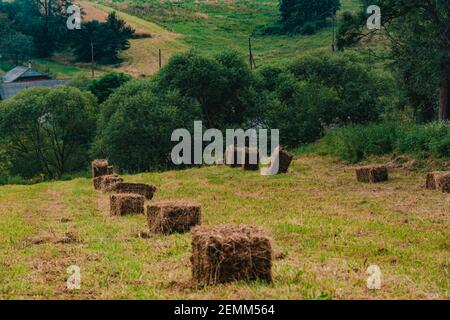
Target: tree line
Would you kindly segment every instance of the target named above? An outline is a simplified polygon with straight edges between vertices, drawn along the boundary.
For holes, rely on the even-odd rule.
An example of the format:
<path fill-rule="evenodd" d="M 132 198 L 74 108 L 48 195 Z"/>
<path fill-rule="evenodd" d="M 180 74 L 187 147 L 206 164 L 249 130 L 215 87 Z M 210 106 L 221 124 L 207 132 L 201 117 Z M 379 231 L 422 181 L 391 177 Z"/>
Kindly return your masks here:
<path fill-rule="evenodd" d="M 68 0 L 15 0 L 11 2 L 0 2 L 0 50 L 2 58 L 17 64 L 31 57 L 50 58 L 55 52 L 64 51 L 72 52 L 76 61 L 86 62 L 92 60 L 92 48 L 94 48 L 94 58 L 97 63 L 110 64 L 119 62 L 119 52 L 129 48 L 129 39 L 134 35 L 134 30 L 130 27 L 113 12 L 108 17 L 105 22 L 91 21 L 82 23 L 81 30 L 70 30 L 66 27 L 69 16 L 67 10 L 73 3 Z"/>

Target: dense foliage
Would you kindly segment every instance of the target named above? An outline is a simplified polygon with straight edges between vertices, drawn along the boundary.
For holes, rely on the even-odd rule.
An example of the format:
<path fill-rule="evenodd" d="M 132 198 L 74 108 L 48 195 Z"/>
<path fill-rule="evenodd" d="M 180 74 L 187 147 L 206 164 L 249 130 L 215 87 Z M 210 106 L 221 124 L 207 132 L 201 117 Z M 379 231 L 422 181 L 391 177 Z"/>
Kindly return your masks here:
<path fill-rule="evenodd" d="M 450 49 L 450 21 L 449 0 L 426 1 L 418 0 L 399 1 L 395 0 L 361 0 L 363 10 L 355 14 L 348 12 L 344 14 L 342 24 L 338 36 L 338 47 L 343 48 L 354 45 L 363 39 L 376 35 L 384 36 L 389 42 L 391 48 L 389 56 L 393 63 L 391 64 L 397 75 L 408 104 L 413 107 L 416 118 L 419 122 L 424 122 L 437 119 L 446 120 L 450 119 L 450 59 L 449 55 Z M 382 15 L 382 30 L 369 30 L 365 27 L 368 16 L 365 11 L 368 5 L 379 5 Z"/>
<path fill-rule="evenodd" d="M 313 142 L 322 135 L 326 127 L 356 123 L 363 123 L 379 120 L 385 111 L 391 108 L 395 85 L 388 75 L 373 71 L 356 55 L 349 54 L 336 56 L 326 54 L 319 56 L 308 56 L 293 62 L 284 68 L 270 67 L 259 70 L 261 81 L 269 100 L 264 109 L 264 119 L 269 127 L 281 129 L 281 142 L 288 147 L 296 147 L 303 143 Z"/>
<path fill-rule="evenodd" d="M 409 154 L 418 158 L 450 158 L 450 125 L 437 123 L 424 125 L 389 123 L 384 124 L 355 125 L 328 132 L 324 138 L 309 149 L 323 155 L 332 155 L 337 157 L 342 160 L 355 163 L 374 155 L 378 156 L 392 153 L 403 154 Z"/>
<path fill-rule="evenodd" d="M 0 50 L 2 58 L 17 64 L 31 57 L 51 57 L 55 52 L 73 49 L 76 59 L 80 61 L 92 61 L 92 45 L 94 49 L 94 60 L 99 63 L 109 64 L 119 62 L 118 53 L 129 48 L 129 40 L 134 32 L 124 21 L 118 18 L 114 12 L 110 14 L 105 22 L 94 21 L 83 23 L 80 30 L 68 30 L 67 25 L 68 16 L 67 9 L 73 3 L 69 0 L 16 0 L 9 2 L 0 2 Z"/>
<path fill-rule="evenodd" d="M 61 178 L 64 173 L 85 169 L 88 161 L 88 152 L 95 133 L 96 121 L 96 104 L 95 99 L 90 93 L 82 93 L 79 89 L 68 87 L 62 87 L 51 90 L 39 88 L 26 90 L 10 100 L 2 102 L 0 109 L 0 143 L 8 156 L 9 174 L 19 175 L 28 179 L 42 173 L 46 178 Z"/>
<path fill-rule="evenodd" d="M 83 24 L 81 30 L 73 31 L 71 44 L 75 55 L 78 61 L 89 62 L 92 60 L 92 54 L 95 61 L 102 64 L 111 64 L 119 62 L 120 60 L 118 56 L 120 51 L 126 50 L 130 47 L 129 40 L 134 35 L 134 30 L 130 27 L 114 13 L 109 14 L 105 22 L 91 21 Z"/>
<path fill-rule="evenodd" d="M 313 34 L 330 24 L 329 19 L 334 17 L 337 11 L 340 7 L 340 0 L 317 0 L 313 1 L 309 0 L 280 0 L 279 10 L 280 12 L 280 20 L 269 25 L 264 28 L 263 33 L 269 34 L 274 33 L 302 34 L 307 35 Z"/>
<path fill-rule="evenodd" d="M 93 155 L 106 157 L 112 163 L 121 169 L 130 172 L 140 172 L 148 170 L 154 170 L 165 169 L 171 166 L 170 155 L 171 150 L 174 145 L 171 141 L 171 133 L 178 128 L 192 128 L 194 120 L 200 118 L 200 108 L 193 100 L 181 95 L 176 91 L 169 91 L 162 93 L 157 90 L 154 82 L 147 80 L 129 82 L 119 89 L 102 105 L 100 117 L 98 134 Z"/>

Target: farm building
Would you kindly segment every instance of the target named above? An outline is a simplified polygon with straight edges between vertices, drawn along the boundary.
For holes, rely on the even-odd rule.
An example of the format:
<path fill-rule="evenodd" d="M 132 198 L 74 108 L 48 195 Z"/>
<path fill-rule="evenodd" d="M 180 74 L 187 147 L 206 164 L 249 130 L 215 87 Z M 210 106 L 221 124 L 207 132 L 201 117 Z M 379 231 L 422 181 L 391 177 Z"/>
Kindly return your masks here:
<path fill-rule="evenodd" d="M 36 87 L 41 87 L 50 88 L 63 85 L 67 83 L 67 80 L 57 80 L 51 79 L 51 77 L 45 74 L 32 69 L 31 65 L 27 66 L 29 67 L 18 66 L 9 71 L 1 78 L 0 87 L 0 100 L 4 100 L 12 98 L 20 92 L 26 89 Z"/>

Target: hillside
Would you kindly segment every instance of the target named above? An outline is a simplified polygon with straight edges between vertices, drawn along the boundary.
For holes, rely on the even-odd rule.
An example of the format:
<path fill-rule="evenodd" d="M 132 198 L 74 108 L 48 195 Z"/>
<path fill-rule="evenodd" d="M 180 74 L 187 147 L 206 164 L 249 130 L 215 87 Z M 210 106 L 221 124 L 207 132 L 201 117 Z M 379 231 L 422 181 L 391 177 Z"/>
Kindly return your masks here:
<path fill-rule="evenodd" d="M 306 54 L 331 50 L 332 29 L 327 27 L 314 36 L 286 36 L 280 35 L 264 36 L 252 35 L 259 28 L 277 20 L 278 16 L 278 0 L 234 0 L 224 1 L 220 0 L 200 1 L 192 0 L 180 1 L 159 1 L 145 0 L 141 1 L 125 0 L 92 0 L 90 1 L 77 1 L 85 11 L 84 21 L 94 20 L 103 21 L 109 12 L 116 11 L 120 17 L 139 32 L 149 32 L 153 37 L 141 39 L 132 39 L 130 49 L 122 54 L 123 62 L 120 66 L 98 66 L 99 70 L 98 74 L 113 70 L 127 73 L 136 77 L 154 74 L 159 69 L 158 50 L 162 49 L 163 64 L 175 53 L 194 48 L 204 54 L 212 55 L 226 49 L 236 50 L 244 56 L 248 55 L 248 38 L 252 36 L 252 44 L 255 61 L 258 66 L 270 63 L 287 61 Z M 33 65 L 39 70 L 51 73 L 58 78 L 70 78 L 78 74 L 89 74 L 90 64 L 72 63 L 70 55 L 64 53 L 55 56 L 51 60 L 33 59 Z M 342 7 L 339 14 L 346 10 L 357 10 L 359 0 L 341 0 Z M 0 72 L 11 67 L 0 64 Z"/>
<path fill-rule="evenodd" d="M 222 298 L 233 299 L 314 299 L 432 298 L 448 299 L 449 245 L 448 194 L 423 190 L 424 174 L 399 169 L 392 171 L 390 182 L 377 185 L 356 183 L 352 167 L 338 164 L 327 158 L 302 157 L 295 160 L 289 174 L 271 177 L 224 167 L 211 167 L 161 173 L 149 173 L 124 177 L 128 181 L 145 182 L 157 185 L 156 199 L 190 199 L 200 202 L 203 208 L 203 224 L 244 223 L 262 227 L 271 235 L 276 258 L 273 265 L 274 284 L 240 283 L 204 288 L 194 287 L 190 280 L 190 234 L 167 236 L 150 235 L 147 240 L 145 216 L 110 217 L 108 213 L 108 196 L 94 191 L 90 179 L 43 183 L 31 186 L 0 186 L 0 298 L 67 298 L 206 299 Z M 382 290 L 370 291 L 366 288 L 366 269 L 371 263 L 380 266 L 382 273 Z M 66 268 L 74 264 L 80 266 L 82 279 L 81 290 L 68 292 L 66 288 Z"/>
<path fill-rule="evenodd" d="M 332 28 L 327 28 L 315 35 L 307 36 L 287 36 L 281 35 L 265 36 L 251 35 L 260 28 L 277 20 L 279 15 L 278 6 L 279 0 L 232 0 L 224 1 L 220 0 L 204 1 L 189 0 L 183 1 L 159 1 L 145 0 L 141 1 L 125 0 L 94 0 L 94 1 L 148 21 L 158 24 L 180 35 L 180 39 L 190 47 L 194 48 L 204 54 L 214 54 L 226 49 L 233 49 L 244 55 L 248 55 L 248 37 L 253 36 L 252 45 L 257 65 L 261 65 L 266 63 L 283 61 L 309 53 L 330 50 L 332 38 Z M 347 10 L 357 10 L 359 0 L 341 0 L 342 7 L 340 13 Z"/>

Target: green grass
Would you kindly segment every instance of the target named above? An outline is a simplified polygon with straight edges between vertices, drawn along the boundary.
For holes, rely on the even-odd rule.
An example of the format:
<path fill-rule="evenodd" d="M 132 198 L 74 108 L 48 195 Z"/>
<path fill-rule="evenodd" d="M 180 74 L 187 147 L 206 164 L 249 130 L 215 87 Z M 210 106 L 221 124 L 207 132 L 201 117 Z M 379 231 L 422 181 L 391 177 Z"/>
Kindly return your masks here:
<path fill-rule="evenodd" d="M 197 287 L 192 283 L 189 265 L 191 234 L 178 234 L 169 236 L 151 235 L 149 239 L 139 238 L 138 233 L 147 229 L 145 216 L 109 217 L 108 196 L 94 191 L 90 180 L 81 178 L 70 181 L 46 183 L 29 186 L 0 186 L 0 298 L 79 299 L 91 298 L 134 299 L 345 299 L 428 299 L 432 298 L 449 299 L 449 240 L 448 195 L 421 189 L 425 175 L 402 170 L 392 170 L 389 182 L 376 185 L 355 183 L 353 168 L 319 157 L 302 157 L 295 160 L 289 174 L 266 178 L 255 172 L 245 172 L 225 167 L 209 167 L 161 173 L 148 173 L 124 177 L 126 181 L 151 183 L 157 186 L 156 200 L 169 199 L 189 199 L 202 203 L 202 224 L 211 226 L 221 223 L 243 223 L 262 227 L 271 237 L 276 258 L 273 264 L 274 283 L 270 285 L 259 282 L 241 282 L 209 287 Z M 379 265 L 382 272 L 382 290 L 371 291 L 366 288 L 366 268 L 373 263 Z M 71 265 L 80 265 L 82 280 L 81 290 L 69 291 L 66 287 L 66 268 Z M 71 243 L 57 243 L 68 232 L 77 240 Z M 39 245 L 30 240 L 38 238 L 43 241 Z"/>
<path fill-rule="evenodd" d="M 259 27 L 275 22 L 278 18 L 278 0 L 268 0 L 202 1 L 188 0 L 180 2 L 141 0 L 137 1 L 121 0 L 96 0 L 112 7 L 118 8 L 122 11 L 159 24 L 182 35 L 181 39 L 191 47 L 196 49 L 205 54 L 214 54 L 225 49 L 234 49 L 246 56 L 248 52 L 248 39 Z M 329 51 L 331 47 L 332 32 L 331 28 L 326 28 L 315 35 L 309 36 L 285 36 L 281 35 L 267 36 L 253 36 L 253 49 L 257 65 L 275 61 L 279 62 L 286 61 L 305 54 L 318 51 Z M 342 10 L 357 10 L 359 0 L 342 0 Z"/>
<path fill-rule="evenodd" d="M 202 1 L 188 0 L 180 2 L 144 0 L 96 0 L 94 1 L 84 1 L 80 3 L 90 5 L 105 12 L 117 11 L 120 17 L 137 28 L 148 31 L 155 37 L 148 39 L 131 40 L 131 48 L 122 55 L 126 63 L 115 70 L 131 74 L 136 77 L 155 73 L 158 69 L 158 49 L 162 49 L 164 63 L 175 53 L 193 48 L 204 54 L 213 55 L 225 49 L 233 49 L 244 55 L 248 55 L 248 38 L 257 30 L 263 26 L 272 23 L 278 19 L 278 0 L 264 0 Z M 315 35 L 309 36 L 288 36 L 282 35 L 254 36 L 252 42 L 254 56 L 257 66 L 275 62 L 282 63 L 303 55 L 331 50 L 332 28 L 325 28 Z M 56 59 L 50 61 L 44 60 L 36 61 L 44 70 L 48 70 L 58 78 L 70 78 L 79 73 L 89 74 L 89 67 L 80 65 L 72 67 L 70 62 L 63 62 Z M 360 0 L 342 0 L 342 10 L 357 10 Z M 112 67 L 104 66 L 100 72 L 112 70 Z M 0 70 L 8 70 L 0 66 Z"/>

